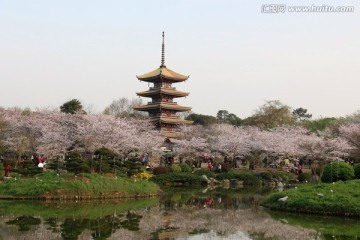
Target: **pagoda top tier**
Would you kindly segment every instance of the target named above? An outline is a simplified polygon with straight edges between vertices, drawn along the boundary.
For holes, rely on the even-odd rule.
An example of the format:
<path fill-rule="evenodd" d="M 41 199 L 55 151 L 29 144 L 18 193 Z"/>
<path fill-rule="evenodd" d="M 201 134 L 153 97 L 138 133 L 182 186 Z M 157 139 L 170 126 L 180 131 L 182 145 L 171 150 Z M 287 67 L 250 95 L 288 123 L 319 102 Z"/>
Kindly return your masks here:
<path fill-rule="evenodd" d="M 176 72 L 164 66 L 160 66 L 159 68 L 152 71 L 148 73 L 141 75 L 136 76 L 139 80 L 149 82 L 156 82 L 163 79 L 169 80 L 175 82 L 181 82 L 187 80 L 189 77 Z"/>
<path fill-rule="evenodd" d="M 157 81 L 167 80 L 173 82 L 181 82 L 186 80 L 190 77 L 176 72 L 166 67 L 165 62 L 165 52 L 164 35 L 164 31 L 162 34 L 162 46 L 161 63 L 160 67 L 150 72 L 146 73 L 145 74 L 136 76 L 139 80 L 149 82 L 159 82 Z"/>

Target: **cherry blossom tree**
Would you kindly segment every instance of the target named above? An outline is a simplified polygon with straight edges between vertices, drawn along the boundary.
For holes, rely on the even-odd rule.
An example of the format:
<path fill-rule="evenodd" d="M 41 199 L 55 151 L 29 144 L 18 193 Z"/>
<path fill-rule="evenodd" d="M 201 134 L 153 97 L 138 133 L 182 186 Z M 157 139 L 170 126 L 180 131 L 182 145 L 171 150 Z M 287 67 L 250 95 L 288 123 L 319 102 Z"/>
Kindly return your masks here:
<path fill-rule="evenodd" d="M 175 144 L 175 151 L 181 158 L 186 159 L 193 159 L 203 155 L 210 152 L 209 147 L 209 142 L 208 144 L 209 137 L 208 128 L 204 128 L 203 126 L 199 125 L 182 125 L 181 128 L 182 138 L 174 140 L 173 141 Z"/>
<path fill-rule="evenodd" d="M 133 118 L 116 117 L 111 115 L 97 114 L 65 114 L 57 110 L 45 109 L 34 111 L 24 111 L 17 109 L 0 109 L 3 124 L 1 128 L 2 145 L 8 146 L 11 151 L 16 152 L 19 158 L 25 153 L 41 153 L 53 158 L 60 154 L 64 154 L 69 150 L 74 150 L 91 153 L 100 148 L 105 147 L 125 156 L 130 152 L 134 151 L 139 155 L 158 150 L 164 140 L 149 120 Z M 278 127 L 267 130 L 252 126 L 243 126 L 237 127 L 226 124 L 214 124 L 205 127 L 200 125 L 188 125 L 180 127 L 184 138 L 174 140 L 176 154 L 182 157 L 195 158 L 208 153 L 220 152 L 231 157 L 238 155 L 250 155 L 256 153 L 273 154 L 286 154 L 296 157 L 307 157 L 325 160 L 346 155 L 353 149 L 360 150 L 360 123 L 354 123 L 340 126 L 340 136 L 330 135 L 324 131 L 320 134 L 314 134 L 299 126 L 290 126 Z"/>
<path fill-rule="evenodd" d="M 9 123 L 5 131 L 4 138 L 5 136 L 5 143 L 9 148 L 9 150 L 17 154 L 17 160 L 15 166 L 16 167 L 25 153 L 34 151 L 38 145 L 38 138 L 41 134 L 41 129 L 40 129 L 32 124 L 32 117 L 27 111 L 25 115 L 20 109 L 12 109 L 8 110 L 3 110 L 2 115 L 7 122 Z"/>
<path fill-rule="evenodd" d="M 360 153 L 360 123 L 353 123 L 349 124 L 340 126 L 339 130 L 340 134 L 343 138 L 347 140 L 347 141 L 352 147 L 352 151 L 357 152 L 355 153 Z"/>

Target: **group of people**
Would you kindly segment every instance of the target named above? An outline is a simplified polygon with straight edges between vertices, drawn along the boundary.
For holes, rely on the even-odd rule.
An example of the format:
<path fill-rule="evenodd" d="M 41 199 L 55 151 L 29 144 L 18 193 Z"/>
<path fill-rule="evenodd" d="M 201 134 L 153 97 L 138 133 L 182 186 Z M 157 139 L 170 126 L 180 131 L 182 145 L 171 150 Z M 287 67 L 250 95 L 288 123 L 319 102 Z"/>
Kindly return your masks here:
<path fill-rule="evenodd" d="M 36 155 L 35 158 L 35 160 L 33 156 L 31 156 L 31 158 L 35 164 L 37 166 L 43 168 L 46 164 L 47 159 L 44 155 L 40 154 L 42 155 Z"/>
<path fill-rule="evenodd" d="M 219 163 L 215 164 L 215 167 L 214 166 L 212 162 L 212 161 L 209 160 L 208 163 L 208 168 L 209 170 L 213 170 L 215 168 L 216 173 L 217 172 L 221 172 L 222 171 L 222 167 L 221 163 Z"/>

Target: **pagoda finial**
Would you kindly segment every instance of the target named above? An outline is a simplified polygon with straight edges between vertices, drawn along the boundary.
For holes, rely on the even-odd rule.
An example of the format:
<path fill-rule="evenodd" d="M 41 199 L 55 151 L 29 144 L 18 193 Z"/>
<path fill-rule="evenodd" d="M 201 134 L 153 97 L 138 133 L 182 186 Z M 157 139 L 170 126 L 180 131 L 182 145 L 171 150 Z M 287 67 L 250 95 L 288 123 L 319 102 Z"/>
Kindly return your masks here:
<path fill-rule="evenodd" d="M 166 67 L 165 64 L 165 51 L 164 36 L 164 30 L 162 33 L 162 49 L 161 62 L 161 66 L 159 67 Z"/>

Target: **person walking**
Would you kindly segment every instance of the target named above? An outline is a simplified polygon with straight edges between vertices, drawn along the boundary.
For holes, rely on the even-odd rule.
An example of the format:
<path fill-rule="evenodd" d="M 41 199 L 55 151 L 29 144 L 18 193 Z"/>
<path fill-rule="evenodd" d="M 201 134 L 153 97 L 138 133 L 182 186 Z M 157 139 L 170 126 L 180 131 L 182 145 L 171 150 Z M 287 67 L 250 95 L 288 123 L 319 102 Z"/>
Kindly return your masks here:
<path fill-rule="evenodd" d="M 6 166 L 4 170 L 5 170 L 5 177 L 10 177 L 11 166 L 9 164 L 7 165 Z"/>
<path fill-rule="evenodd" d="M 213 166 L 210 160 L 208 162 L 208 169 L 211 170 L 212 170 Z"/>
<path fill-rule="evenodd" d="M 298 163 L 297 168 L 297 172 L 298 174 L 302 173 L 302 165 Z"/>

